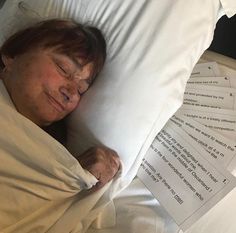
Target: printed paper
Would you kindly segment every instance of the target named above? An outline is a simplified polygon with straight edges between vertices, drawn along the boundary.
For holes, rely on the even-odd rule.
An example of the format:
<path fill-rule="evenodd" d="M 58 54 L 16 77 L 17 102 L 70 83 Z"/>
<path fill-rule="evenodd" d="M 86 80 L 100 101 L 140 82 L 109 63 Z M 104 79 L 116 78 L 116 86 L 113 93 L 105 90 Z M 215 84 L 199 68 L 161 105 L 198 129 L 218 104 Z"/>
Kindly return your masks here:
<path fill-rule="evenodd" d="M 183 231 L 188 228 L 207 211 L 222 198 L 235 187 L 235 178 L 228 172 L 217 164 L 208 154 L 205 150 L 186 133 L 180 128 L 169 121 L 167 125 L 163 129 L 156 137 L 146 155 L 138 172 L 138 176 L 141 180 L 159 201 L 173 218 Z"/>
<path fill-rule="evenodd" d="M 209 88 L 210 89 L 205 90 L 199 89 L 195 89 L 187 87 L 184 94 L 184 98 L 183 105 L 192 106 L 198 106 L 215 108 L 222 109 L 232 109 L 230 110 L 236 109 L 236 99 L 235 95 L 231 92 L 216 91 Z"/>
<path fill-rule="evenodd" d="M 203 85 L 216 86 L 227 87 L 231 87 L 231 82 L 230 78 L 221 76 L 217 77 L 191 77 L 187 82 L 188 84 L 195 85 Z M 197 86 L 196 87 L 197 89 Z"/>
<path fill-rule="evenodd" d="M 221 165 L 227 168 L 227 167 L 236 155 L 236 142 L 229 139 L 225 137 L 203 125 L 192 119 L 178 113 L 177 113 L 169 120 L 171 121 L 181 128 L 202 147 L 207 151 L 209 155 Z"/>
<path fill-rule="evenodd" d="M 218 65 L 216 62 L 210 62 L 206 63 L 202 63 L 196 64 L 196 65 L 193 70 L 191 74 L 191 77 L 209 76 L 220 76 L 220 73 Z"/>
<path fill-rule="evenodd" d="M 236 141 L 236 111 L 230 110 L 201 107 L 191 106 L 183 106 L 177 111 L 179 112 L 190 118 L 191 118 L 200 123 L 221 134 L 222 135 L 234 141 Z"/>

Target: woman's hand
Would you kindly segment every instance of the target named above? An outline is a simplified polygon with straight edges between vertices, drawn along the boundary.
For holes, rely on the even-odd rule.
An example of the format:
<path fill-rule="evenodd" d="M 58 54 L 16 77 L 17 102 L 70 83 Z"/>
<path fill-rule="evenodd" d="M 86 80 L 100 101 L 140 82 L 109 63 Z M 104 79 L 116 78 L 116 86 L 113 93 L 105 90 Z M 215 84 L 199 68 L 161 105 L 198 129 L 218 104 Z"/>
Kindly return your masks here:
<path fill-rule="evenodd" d="M 97 146 L 89 149 L 85 152 L 79 156 L 77 158 L 83 168 L 87 170 L 92 174 L 98 179 L 98 183 L 92 188 L 92 191 L 95 191 L 101 188 L 113 178 L 116 174 L 119 169 L 120 165 L 120 160 L 118 155 L 115 151 L 103 146 Z"/>

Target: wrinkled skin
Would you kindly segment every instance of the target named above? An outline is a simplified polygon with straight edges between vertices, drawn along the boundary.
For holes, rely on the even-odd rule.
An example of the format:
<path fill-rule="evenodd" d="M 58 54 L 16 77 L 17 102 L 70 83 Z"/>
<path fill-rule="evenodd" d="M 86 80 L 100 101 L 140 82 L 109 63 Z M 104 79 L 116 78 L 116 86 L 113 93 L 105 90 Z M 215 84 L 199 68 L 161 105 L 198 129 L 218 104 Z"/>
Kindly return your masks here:
<path fill-rule="evenodd" d="M 62 119 L 76 108 L 80 100 L 81 96 L 89 87 L 93 64 L 89 63 L 84 66 L 80 66 L 80 60 L 75 61 L 67 56 L 65 55 L 56 53 L 53 49 L 41 49 L 39 48 L 32 51 L 25 52 L 24 54 L 18 55 L 12 58 L 2 56 L 5 66 L 4 72 L 2 73 L 4 83 L 18 112 L 25 116 L 39 126 L 45 126 Z"/>
<path fill-rule="evenodd" d="M 119 157 L 115 151 L 103 146 L 97 146 L 89 149 L 85 152 L 79 156 L 77 158 L 80 163 L 82 167 L 86 169 L 98 179 L 98 183 L 92 189 L 92 191 L 95 191 L 101 188 L 113 178 L 116 174 L 120 167 L 120 161 Z"/>

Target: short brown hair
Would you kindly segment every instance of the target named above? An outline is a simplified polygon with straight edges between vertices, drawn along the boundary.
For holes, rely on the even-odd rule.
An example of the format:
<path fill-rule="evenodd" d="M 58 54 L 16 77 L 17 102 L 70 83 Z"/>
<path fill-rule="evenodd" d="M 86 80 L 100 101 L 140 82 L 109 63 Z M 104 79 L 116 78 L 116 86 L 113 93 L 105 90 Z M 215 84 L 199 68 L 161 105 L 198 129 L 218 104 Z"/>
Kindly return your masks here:
<path fill-rule="evenodd" d="M 83 65 L 92 62 L 94 67 L 93 70 L 93 78 L 100 72 L 104 64 L 106 57 L 106 43 L 104 38 L 100 30 L 94 27 L 88 25 L 84 25 L 71 21 L 73 20 L 54 19 L 50 19 L 36 24 L 33 26 L 22 30 L 12 35 L 9 39 L 5 41 L 0 50 L 0 53 L 9 57 L 13 58 L 18 55 L 22 54 L 28 51 L 37 47 L 48 48 L 55 48 L 59 52 L 73 58 L 79 58 L 83 61 Z M 0 67 L 4 69 L 4 65 L 1 59 L 0 63 Z"/>

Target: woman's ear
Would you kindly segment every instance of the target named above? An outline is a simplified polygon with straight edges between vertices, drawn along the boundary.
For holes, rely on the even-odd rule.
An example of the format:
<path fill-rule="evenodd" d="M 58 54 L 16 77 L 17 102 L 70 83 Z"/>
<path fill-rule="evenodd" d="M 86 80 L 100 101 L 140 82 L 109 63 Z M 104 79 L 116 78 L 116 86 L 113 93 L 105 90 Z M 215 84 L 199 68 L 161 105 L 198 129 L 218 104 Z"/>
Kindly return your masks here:
<path fill-rule="evenodd" d="M 12 58 L 8 56 L 2 54 L 1 57 L 3 63 L 5 67 L 6 68 L 4 69 L 9 71 L 11 68 L 14 58 Z"/>

